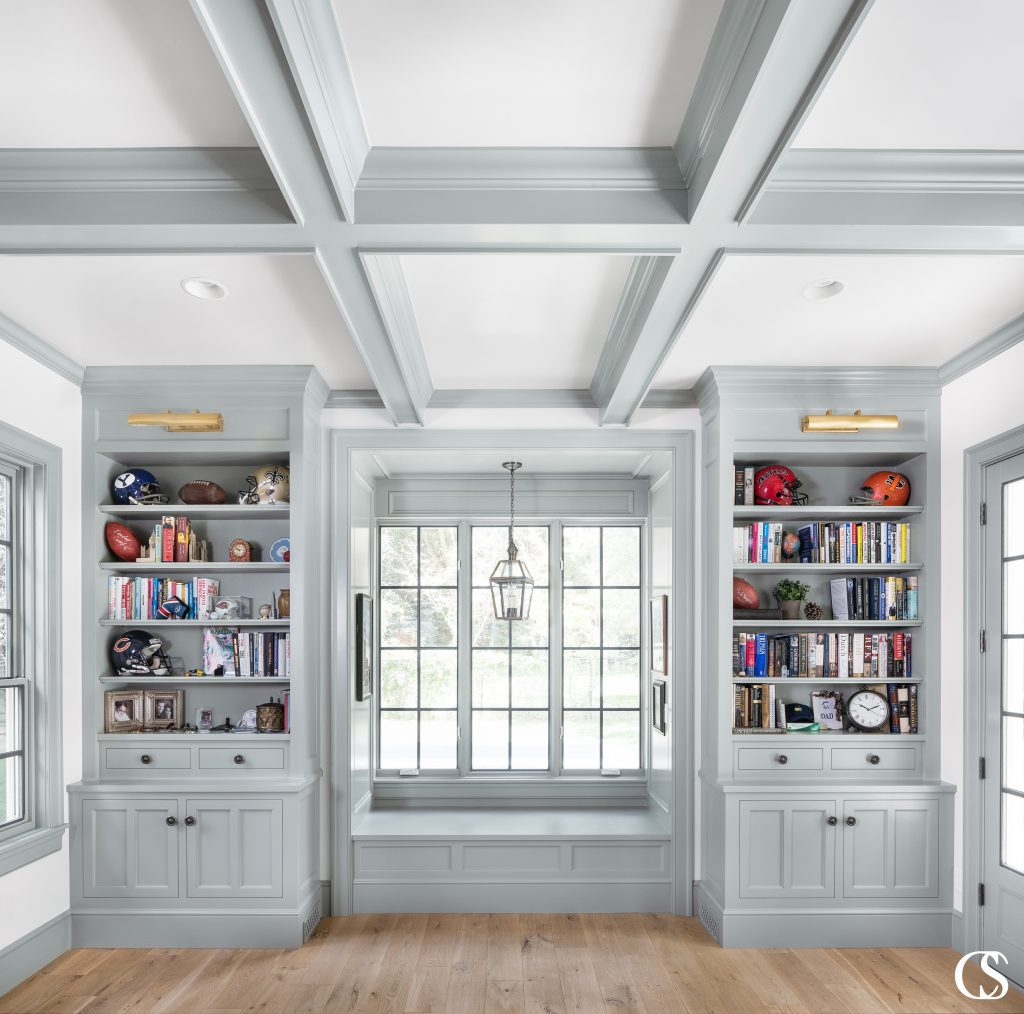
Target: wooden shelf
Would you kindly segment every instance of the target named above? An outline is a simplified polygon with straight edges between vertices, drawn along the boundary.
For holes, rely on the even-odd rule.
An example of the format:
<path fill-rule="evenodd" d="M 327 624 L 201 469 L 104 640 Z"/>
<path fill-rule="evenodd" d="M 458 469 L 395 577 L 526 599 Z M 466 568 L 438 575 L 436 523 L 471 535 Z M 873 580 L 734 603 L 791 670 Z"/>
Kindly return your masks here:
<path fill-rule="evenodd" d="M 787 563 L 734 563 L 732 566 L 734 573 L 806 573 L 814 571 L 822 573 L 869 574 L 898 574 L 909 571 L 921 571 L 922 563 L 887 564 Z"/>
<path fill-rule="evenodd" d="M 781 519 L 808 521 L 822 520 L 829 521 L 839 520 L 850 521 L 869 519 L 890 520 L 904 518 L 922 514 L 925 508 L 919 506 L 889 507 L 873 507 L 852 504 L 848 506 L 778 506 L 736 505 L 733 509 L 733 516 L 737 519 L 757 521 L 777 521 Z"/>
<path fill-rule="evenodd" d="M 891 683 L 923 683 L 923 677 L 876 677 L 872 678 L 856 677 L 797 677 L 775 678 L 741 677 L 735 676 L 730 678 L 730 682 L 734 684 L 764 684 L 781 685 L 819 683 L 828 684 L 868 684 Z"/>
<path fill-rule="evenodd" d="M 258 628 L 269 629 L 287 627 L 290 623 L 290 619 L 264 620 L 260 619 L 204 620 L 189 619 L 173 620 L 141 619 L 100 619 L 99 625 L 109 627 L 136 627 L 140 625 L 151 625 L 173 627 L 229 627 Z"/>
<path fill-rule="evenodd" d="M 100 684 L 121 685 L 128 683 L 136 683 L 155 686 L 187 686 L 278 684 L 289 684 L 292 677 L 149 677 L 139 674 L 132 676 L 99 676 Z"/>
<path fill-rule="evenodd" d="M 288 573 L 291 563 L 263 562 L 231 562 L 227 561 L 178 563 L 137 563 L 104 561 L 99 563 L 99 569 L 109 572 L 127 574 L 185 574 L 192 575 L 201 574 L 237 572 L 244 573 Z"/>
<path fill-rule="evenodd" d="M 97 510 L 102 514 L 125 519 L 160 518 L 166 515 L 184 515 L 194 519 L 254 520 L 287 519 L 290 515 L 290 505 L 253 505 L 223 504 L 219 505 L 181 504 L 143 505 L 101 504 Z"/>
<path fill-rule="evenodd" d="M 857 629 L 878 628 L 886 630 L 921 627 L 923 620 L 838 620 L 760 620 L 756 618 L 732 620 L 733 629 L 753 628 L 766 631 L 774 629 L 785 630 L 801 630 L 808 633 L 814 633 L 821 629 Z"/>

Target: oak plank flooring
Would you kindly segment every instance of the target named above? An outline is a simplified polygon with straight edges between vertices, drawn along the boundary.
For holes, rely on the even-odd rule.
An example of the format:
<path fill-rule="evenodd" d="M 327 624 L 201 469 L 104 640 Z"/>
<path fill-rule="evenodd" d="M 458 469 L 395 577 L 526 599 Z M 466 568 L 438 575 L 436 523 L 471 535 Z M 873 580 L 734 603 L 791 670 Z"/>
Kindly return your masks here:
<path fill-rule="evenodd" d="M 952 975 L 959 956 L 952 949 L 791 949 L 722 950 L 694 919 L 652 914 L 503 914 L 499 915 L 362 915 L 324 920 L 310 941 L 298 950 L 80 949 L 66 953 L 0 1000 L 0 1014 L 440 1014 L 826 1014 L 969 1014 L 977 1011 L 1024 1014 L 1024 995 L 1014 990 L 1000 1001 L 973 1001 L 958 994 Z M 970 984 L 988 982 L 969 964 L 965 977 Z"/>

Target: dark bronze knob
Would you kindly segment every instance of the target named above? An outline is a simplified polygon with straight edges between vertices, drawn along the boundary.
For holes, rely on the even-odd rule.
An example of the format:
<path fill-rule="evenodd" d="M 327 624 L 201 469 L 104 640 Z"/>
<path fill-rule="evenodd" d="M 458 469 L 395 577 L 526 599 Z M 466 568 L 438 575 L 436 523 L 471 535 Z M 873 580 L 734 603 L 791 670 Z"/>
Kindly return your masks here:
<path fill-rule="evenodd" d="M 240 754 L 234 756 L 233 760 L 236 765 L 242 765 L 245 761 L 245 757 Z"/>
<path fill-rule="evenodd" d="M 146 754 L 142 754 L 140 759 L 142 764 L 150 764 L 152 759 L 150 755 Z"/>
<path fill-rule="evenodd" d="M 777 755 L 777 762 L 782 765 L 788 764 L 788 756 L 784 754 Z"/>
<path fill-rule="evenodd" d="M 195 825 L 196 821 L 193 816 L 189 815 L 184 820 L 185 825 L 190 827 Z"/>
<path fill-rule="evenodd" d="M 835 827 L 838 823 L 838 818 L 834 815 L 827 817 L 827 824 L 831 827 Z"/>
<path fill-rule="evenodd" d="M 166 819 L 166 824 L 172 827 L 177 824 L 177 819 L 173 816 L 168 816 Z"/>
<path fill-rule="evenodd" d="M 855 825 L 857 821 L 854 816 L 848 816 L 845 820 L 846 824 L 851 827 Z"/>
<path fill-rule="evenodd" d="M 880 763 L 880 759 L 879 755 L 873 754 L 868 757 L 869 764 L 876 765 Z"/>

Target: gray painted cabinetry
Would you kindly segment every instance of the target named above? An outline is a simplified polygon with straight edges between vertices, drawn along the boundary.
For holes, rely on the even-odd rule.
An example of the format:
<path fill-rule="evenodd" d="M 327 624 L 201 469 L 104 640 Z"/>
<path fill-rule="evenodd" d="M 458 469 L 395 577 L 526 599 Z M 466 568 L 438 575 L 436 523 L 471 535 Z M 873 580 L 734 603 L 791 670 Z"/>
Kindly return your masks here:
<path fill-rule="evenodd" d="M 83 780 L 69 787 L 72 865 L 72 933 L 75 946 L 298 947 L 319 921 L 322 894 L 318 865 L 318 784 L 320 773 L 315 724 L 319 677 L 318 633 L 321 596 L 315 547 L 320 497 L 319 415 L 326 393 L 322 380 L 309 368 L 265 368 L 185 370 L 88 369 L 84 384 L 84 594 Z M 187 581 L 200 574 L 220 580 L 220 596 L 247 595 L 256 607 L 286 586 L 291 592 L 291 616 L 265 620 L 266 630 L 291 634 L 290 671 L 268 679 L 217 677 L 121 677 L 111 669 L 110 646 L 125 628 L 138 628 L 160 637 L 166 653 L 187 669 L 202 665 L 203 624 L 158 620 L 115 621 L 108 618 L 108 578 L 118 573 Z M 104 732 L 104 692 L 113 689 L 184 690 L 182 721 L 194 722 L 197 708 L 213 708 L 215 723 L 238 722 L 244 711 L 290 690 L 290 728 L 281 734 L 154 732 L 114 734 Z M 161 515 L 188 516 L 198 537 L 210 541 L 210 560 L 200 565 L 123 562 L 111 559 L 102 528 L 111 519 L 130 525 L 143 541 Z M 288 464 L 291 474 L 290 503 L 270 508 L 179 504 L 177 489 L 192 478 L 218 482 L 233 498 L 250 471 L 264 463 Z M 167 409 L 221 411 L 224 432 L 193 434 L 127 426 L 127 413 Z M 111 478 L 134 467 L 147 467 L 161 482 L 167 505 L 128 507 L 111 502 Z M 242 537 L 254 546 L 252 564 L 227 562 L 228 543 Z M 270 562 L 270 544 L 284 535 L 291 539 L 292 563 Z"/>
<path fill-rule="evenodd" d="M 938 392 L 931 379 L 912 370 L 851 371 L 713 368 L 697 387 L 704 425 L 704 571 L 709 585 L 704 605 L 700 783 L 702 864 L 695 886 L 695 908 L 709 931 L 725 946 L 949 946 L 952 927 L 953 787 L 939 781 L 938 578 L 939 567 Z M 911 560 L 904 568 L 917 576 L 919 610 L 912 622 L 888 621 L 881 626 L 911 634 L 919 723 L 917 733 L 864 733 L 852 728 L 806 733 L 734 731 L 737 687 L 767 685 L 781 702 L 810 704 L 812 690 L 836 690 L 845 696 L 863 687 L 904 680 L 826 675 L 766 679 L 733 672 L 733 638 L 736 631 L 778 634 L 880 633 L 880 621 L 853 621 L 831 614 L 830 578 L 902 574 L 901 565 L 824 565 L 793 560 L 767 565 L 741 563 L 735 571 L 759 590 L 761 607 L 775 606 L 771 591 L 781 576 L 810 584 L 809 598 L 825 607 L 819 620 L 741 619 L 732 611 L 733 529 L 757 521 L 781 522 L 787 532 L 817 521 L 870 521 L 882 517 L 911 523 Z M 787 464 L 802 482 L 805 505 L 762 507 L 734 504 L 735 467 Z M 801 417 L 830 410 L 900 415 L 899 430 L 834 434 L 801 432 Z M 868 474 L 883 468 L 908 474 L 913 488 L 908 506 L 877 508 L 849 504 Z"/>

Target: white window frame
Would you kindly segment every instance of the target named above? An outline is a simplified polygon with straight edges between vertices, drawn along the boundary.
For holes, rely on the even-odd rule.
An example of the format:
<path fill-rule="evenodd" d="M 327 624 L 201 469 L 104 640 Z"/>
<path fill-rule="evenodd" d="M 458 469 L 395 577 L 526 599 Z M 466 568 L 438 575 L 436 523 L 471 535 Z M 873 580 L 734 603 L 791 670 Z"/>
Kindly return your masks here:
<path fill-rule="evenodd" d="M 21 819 L 0 828 L 0 876 L 60 849 L 65 831 L 62 747 L 61 638 L 60 607 L 61 575 L 61 449 L 15 428 L 0 422 L 0 469 L 13 478 L 9 508 L 12 528 L 11 675 L 1 685 L 22 687 L 24 778 L 24 811 Z"/>
<path fill-rule="evenodd" d="M 542 771 L 471 771 L 470 756 L 471 717 L 472 591 L 471 529 L 475 527 L 502 527 L 501 519 L 493 517 L 448 518 L 407 516 L 377 518 L 374 527 L 374 590 L 379 602 L 380 529 L 387 527 L 456 527 L 459 559 L 458 594 L 458 672 L 459 768 L 445 771 L 425 770 L 412 777 L 379 767 L 380 697 L 376 695 L 373 707 L 373 733 L 374 795 L 379 798 L 438 800 L 450 797 L 484 800 L 507 798 L 519 800 L 572 799 L 592 804 L 646 801 L 650 761 L 649 700 L 644 675 L 649 668 L 649 621 L 645 607 L 649 577 L 649 526 L 645 517 L 618 517 L 570 518 L 524 517 L 516 520 L 523 527 L 549 527 L 549 549 L 549 727 L 550 767 Z M 562 668 L 563 658 L 561 545 L 564 527 L 634 527 L 640 530 L 640 769 L 620 771 L 616 777 L 603 776 L 599 770 L 565 772 L 562 767 L 561 725 L 562 721 Z M 376 623 L 375 665 L 380 668 L 380 622 Z"/>

